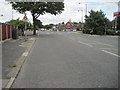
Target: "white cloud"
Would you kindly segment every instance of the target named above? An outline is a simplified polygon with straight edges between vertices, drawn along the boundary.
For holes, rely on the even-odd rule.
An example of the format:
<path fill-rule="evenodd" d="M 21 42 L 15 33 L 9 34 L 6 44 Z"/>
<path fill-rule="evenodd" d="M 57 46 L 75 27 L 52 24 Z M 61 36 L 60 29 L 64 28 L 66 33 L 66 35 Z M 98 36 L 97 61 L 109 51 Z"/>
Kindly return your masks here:
<path fill-rule="evenodd" d="M 65 5 L 65 9 L 62 13 L 55 16 L 47 13 L 48 14 L 42 15 L 37 19 L 39 19 L 44 23 L 42 24 L 57 23 L 65 22 L 69 21 L 70 18 L 72 22 L 73 21 L 77 21 L 77 22 L 82 20 L 82 12 L 80 10 L 83 10 L 83 15 L 85 15 L 86 8 L 85 4 L 87 4 L 88 10 L 89 12 L 91 9 L 95 10 L 99 10 L 101 9 L 106 14 L 106 18 L 107 17 L 111 20 L 113 19 L 113 15 L 112 15 L 114 11 L 117 11 L 117 4 L 116 2 L 120 1 L 118 0 L 103 0 L 105 1 L 99 0 L 88 0 L 90 1 L 86 0 L 85 1 L 81 0 L 73 0 L 75 1 L 70 0 L 66 0 L 64 1 Z M 7 4 L 8 3 L 3 0 L 0 1 L 0 5 L 1 11 L 0 9 L 0 14 L 3 14 L 3 17 L 0 18 L 0 22 L 4 22 L 12 19 L 12 11 L 11 6 Z M 13 18 L 15 19 L 19 18 L 22 19 L 24 15 L 22 14 L 16 13 L 16 11 L 13 11 Z M 30 21 L 32 22 L 32 17 L 30 12 L 27 12 L 27 15 Z M 77 4 L 80 2 L 82 4 Z M 97 4 L 94 3 L 97 2 Z M 101 2 L 103 3 L 100 3 Z M 79 13 L 78 11 L 79 10 Z"/>

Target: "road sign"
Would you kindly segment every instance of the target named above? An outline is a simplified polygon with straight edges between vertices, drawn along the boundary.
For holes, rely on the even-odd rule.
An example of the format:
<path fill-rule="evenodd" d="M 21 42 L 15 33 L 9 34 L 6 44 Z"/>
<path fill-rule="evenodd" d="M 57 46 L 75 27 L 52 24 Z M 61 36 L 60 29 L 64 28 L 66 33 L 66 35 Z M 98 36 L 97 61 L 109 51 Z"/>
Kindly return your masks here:
<path fill-rule="evenodd" d="M 114 16 L 120 16 L 120 11 L 118 12 L 114 12 Z"/>

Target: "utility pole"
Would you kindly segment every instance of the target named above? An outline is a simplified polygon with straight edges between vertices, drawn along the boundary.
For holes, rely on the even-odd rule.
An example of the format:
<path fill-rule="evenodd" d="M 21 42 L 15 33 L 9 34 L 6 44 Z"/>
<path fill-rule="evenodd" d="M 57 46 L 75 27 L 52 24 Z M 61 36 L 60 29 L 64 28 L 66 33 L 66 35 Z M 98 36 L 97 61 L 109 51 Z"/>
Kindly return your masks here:
<path fill-rule="evenodd" d="M 83 24 L 83 10 L 78 10 L 78 12 L 81 11 L 81 21 Z"/>

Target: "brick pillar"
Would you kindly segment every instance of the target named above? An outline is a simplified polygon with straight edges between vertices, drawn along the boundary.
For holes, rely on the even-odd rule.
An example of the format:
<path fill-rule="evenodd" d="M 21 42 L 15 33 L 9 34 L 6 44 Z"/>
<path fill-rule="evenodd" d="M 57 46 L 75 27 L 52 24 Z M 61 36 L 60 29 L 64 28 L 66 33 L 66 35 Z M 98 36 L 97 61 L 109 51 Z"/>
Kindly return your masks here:
<path fill-rule="evenodd" d="M 6 23 L 6 39 L 8 39 L 8 25 Z"/>
<path fill-rule="evenodd" d="M 2 41 L 2 23 L 0 23 L 0 41 Z"/>
<path fill-rule="evenodd" d="M 12 38 L 12 25 L 10 25 L 10 38 Z"/>

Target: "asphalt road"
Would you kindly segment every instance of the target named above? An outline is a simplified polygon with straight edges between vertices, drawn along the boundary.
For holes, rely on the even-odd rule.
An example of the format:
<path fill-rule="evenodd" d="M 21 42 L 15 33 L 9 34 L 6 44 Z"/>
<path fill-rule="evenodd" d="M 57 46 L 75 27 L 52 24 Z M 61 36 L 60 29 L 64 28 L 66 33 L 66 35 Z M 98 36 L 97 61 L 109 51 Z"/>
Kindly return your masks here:
<path fill-rule="evenodd" d="M 69 32 L 40 32 L 40 33 L 35 44 L 23 66 L 22 69 L 12 87 L 13 88 L 117 88 L 118 86 L 118 38 L 115 36 L 106 36 L 84 35 L 79 33 Z"/>

